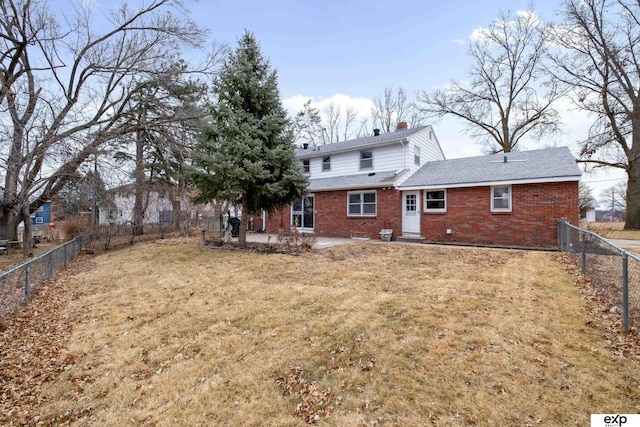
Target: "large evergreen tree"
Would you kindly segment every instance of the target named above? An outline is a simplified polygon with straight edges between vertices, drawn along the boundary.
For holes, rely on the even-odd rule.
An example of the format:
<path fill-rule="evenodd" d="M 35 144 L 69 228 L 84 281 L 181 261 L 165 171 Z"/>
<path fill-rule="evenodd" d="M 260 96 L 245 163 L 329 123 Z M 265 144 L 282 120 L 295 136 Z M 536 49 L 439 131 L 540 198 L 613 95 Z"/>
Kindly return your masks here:
<path fill-rule="evenodd" d="M 308 184 L 299 164 L 295 159 L 292 136 L 288 129 L 287 114 L 282 106 L 277 85 L 277 72 L 271 68 L 269 61 L 262 56 L 258 43 L 252 33 L 245 32 L 234 51 L 229 53 L 220 73 L 214 80 L 213 91 L 217 99 L 212 109 L 212 124 L 207 127 L 194 155 L 195 168 L 189 175 L 198 191 L 196 202 L 205 202 L 222 199 L 234 203 L 242 203 L 242 224 L 240 228 L 239 247 L 246 247 L 246 224 L 247 214 L 262 209 L 269 211 L 281 208 L 304 195 Z"/>

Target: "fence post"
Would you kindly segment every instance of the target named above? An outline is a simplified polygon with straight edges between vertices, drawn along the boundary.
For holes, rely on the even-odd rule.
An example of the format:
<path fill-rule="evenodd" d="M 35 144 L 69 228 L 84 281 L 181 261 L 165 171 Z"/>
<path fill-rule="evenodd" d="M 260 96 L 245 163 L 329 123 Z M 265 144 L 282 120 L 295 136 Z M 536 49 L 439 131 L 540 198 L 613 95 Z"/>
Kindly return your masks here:
<path fill-rule="evenodd" d="M 581 236 L 582 254 L 582 274 L 585 275 L 586 271 L 586 233 L 580 231 Z"/>
<path fill-rule="evenodd" d="M 65 243 L 64 246 L 64 268 L 66 268 L 67 264 L 67 255 L 68 249 L 67 251 L 68 243 Z"/>
<path fill-rule="evenodd" d="M 562 219 L 561 219 L 557 221 L 557 233 L 558 245 L 561 251 L 564 251 L 565 247 L 564 246 L 564 223 Z"/>
<path fill-rule="evenodd" d="M 29 302 L 29 292 L 30 284 L 29 286 L 30 277 L 29 279 L 30 271 L 30 264 L 25 265 L 25 276 L 24 293 L 25 297 L 24 298 L 24 305 L 27 305 Z"/>
<path fill-rule="evenodd" d="M 47 256 L 46 275 L 47 277 L 51 277 L 53 274 L 53 252 L 50 252 L 48 256 Z"/>
<path fill-rule="evenodd" d="M 629 316 L 628 309 L 629 311 L 628 300 L 628 256 L 625 251 L 622 258 L 623 263 L 622 268 L 622 315 L 623 331 L 627 334 L 629 331 Z"/>
<path fill-rule="evenodd" d="M 567 222 L 564 223 L 565 231 L 565 239 L 566 251 L 567 253 L 571 253 L 571 228 L 569 227 Z"/>

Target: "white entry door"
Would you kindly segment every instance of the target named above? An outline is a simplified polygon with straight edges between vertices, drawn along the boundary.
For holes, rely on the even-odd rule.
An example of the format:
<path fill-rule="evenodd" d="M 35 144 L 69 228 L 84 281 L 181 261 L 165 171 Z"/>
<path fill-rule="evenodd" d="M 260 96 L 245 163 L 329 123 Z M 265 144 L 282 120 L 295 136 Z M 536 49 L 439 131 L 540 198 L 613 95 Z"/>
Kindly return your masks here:
<path fill-rule="evenodd" d="M 407 191 L 403 193 L 403 226 L 402 230 L 403 234 L 420 234 L 420 191 Z"/>

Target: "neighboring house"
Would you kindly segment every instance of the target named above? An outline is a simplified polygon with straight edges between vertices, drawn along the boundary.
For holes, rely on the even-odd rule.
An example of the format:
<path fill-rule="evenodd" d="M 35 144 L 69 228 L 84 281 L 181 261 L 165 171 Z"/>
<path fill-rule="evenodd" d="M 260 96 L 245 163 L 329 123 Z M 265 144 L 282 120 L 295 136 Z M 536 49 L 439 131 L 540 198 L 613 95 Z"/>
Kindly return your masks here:
<path fill-rule="evenodd" d="M 393 238 L 489 245 L 551 247 L 556 246 L 556 221 L 566 217 L 571 223 L 578 224 L 578 182 L 581 172 L 567 147 L 446 160 L 431 126 L 409 129 L 401 122 L 396 132 L 383 134 L 311 148 L 297 150 L 296 154 L 309 178 L 310 184 L 307 196 L 284 209 L 266 217 L 266 232 L 275 232 L 293 225 L 303 232 L 312 232 L 318 236 L 378 238 L 382 229 L 393 229 Z"/>
<path fill-rule="evenodd" d="M 52 221 L 51 206 L 52 205 L 51 201 L 47 201 L 34 213 L 31 216 L 31 221 L 33 225 L 42 224 L 48 224 Z"/>
<path fill-rule="evenodd" d="M 589 205 L 584 207 L 580 211 L 580 220 L 587 222 L 596 222 L 596 209 L 600 206 L 598 202 L 594 199 L 592 199 Z"/>
<path fill-rule="evenodd" d="M 135 200 L 134 184 L 127 184 L 108 191 L 106 196 L 99 205 L 99 224 L 123 224 L 133 221 L 133 215 Z M 148 199 L 144 216 L 143 223 L 147 224 L 152 223 L 167 223 L 171 222 L 173 212 L 171 203 L 166 192 L 159 189 L 153 189 L 148 192 Z"/>

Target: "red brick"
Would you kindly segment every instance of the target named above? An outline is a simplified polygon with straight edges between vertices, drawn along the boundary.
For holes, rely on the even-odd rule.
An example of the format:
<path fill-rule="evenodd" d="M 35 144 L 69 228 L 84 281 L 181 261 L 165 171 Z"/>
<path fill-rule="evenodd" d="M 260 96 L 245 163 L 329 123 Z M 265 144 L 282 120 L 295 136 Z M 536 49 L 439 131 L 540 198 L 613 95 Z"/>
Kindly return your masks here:
<path fill-rule="evenodd" d="M 512 185 L 512 211 L 508 213 L 492 213 L 490 209 L 490 186 L 447 189 L 447 213 L 421 213 L 421 235 L 429 241 L 494 245 L 502 246 L 557 247 L 556 224 L 558 219 L 567 218 L 572 224 L 578 224 L 578 182 L 563 182 L 519 185 Z M 319 236 L 334 237 L 346 237 L 367 234 L 372 238 L 379 239 L 379 231 L 384 228 L 392 228 L 394 240 L 402 232 L 402 201 L 401 192 L 394 189 L 377 189 L 377 215 L 373 217 L 347 217 L 347 191 L 320 192 L 314 193 L 316 214 L 314 233 Z M 266 231 L 274 233 L 289 226 L 290 220 L 290 207 L 267 216 Z M 447 229 L 453 230 L 451 235 L 446 234 Z"/>

